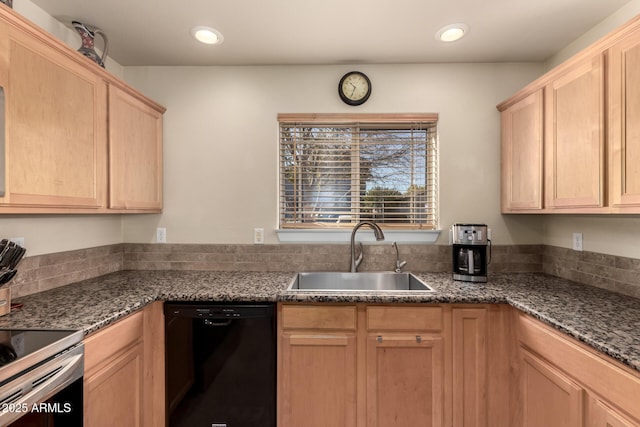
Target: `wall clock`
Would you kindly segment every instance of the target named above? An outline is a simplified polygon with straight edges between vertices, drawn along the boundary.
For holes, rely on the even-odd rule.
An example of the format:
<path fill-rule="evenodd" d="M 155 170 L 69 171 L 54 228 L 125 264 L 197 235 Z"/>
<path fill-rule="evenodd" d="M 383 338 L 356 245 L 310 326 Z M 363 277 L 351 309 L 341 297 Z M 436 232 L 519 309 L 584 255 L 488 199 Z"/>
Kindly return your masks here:
<path fill-rule="evenodd" d="M 360 105 L 367 101 L 371 93 L 372 88 L 370 80 L 364 73 L 357 71 L 352 71 L 345 74 L 340 80 L 338 86 L 338 90 L 341 100 L 349 105 L 354 106 Z"/>

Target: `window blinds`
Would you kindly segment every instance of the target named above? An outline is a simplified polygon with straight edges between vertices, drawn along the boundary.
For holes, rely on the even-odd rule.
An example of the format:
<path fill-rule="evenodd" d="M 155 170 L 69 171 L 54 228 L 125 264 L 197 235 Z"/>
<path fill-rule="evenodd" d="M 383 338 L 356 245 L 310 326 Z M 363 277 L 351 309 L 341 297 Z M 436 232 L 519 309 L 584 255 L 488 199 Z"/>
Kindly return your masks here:
<path fill-rule="evenodd" d="M 437 115 L 386 116 L 382 115 L 369 116 L 367 120 L 352 121 L 332 115 L 328 117 L 315 116 L 280 116 L 280 228 L 328 228 L 351 227 L 359 221 L 369 220 L 386 227 L 425 229 L 434 229 L 437 221 Z"/>

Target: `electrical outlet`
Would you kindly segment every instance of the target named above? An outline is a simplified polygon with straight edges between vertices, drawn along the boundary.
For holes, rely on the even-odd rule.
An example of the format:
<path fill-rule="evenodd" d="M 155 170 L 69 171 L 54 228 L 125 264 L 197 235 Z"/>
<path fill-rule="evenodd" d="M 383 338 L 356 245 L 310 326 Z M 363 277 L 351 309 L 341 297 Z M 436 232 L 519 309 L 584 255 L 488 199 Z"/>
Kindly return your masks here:
<path fill-rule="evenodd" d="M 156 231 L 156 242 L 159 243 L 166 243 L 167 241 L 166 228 L 162 227 L 158 227 Z"/>
<path fill-rule="evenodd" d="M 254 228 L 254 244 L 264 244 L 264 229 L 262 228 Z"/>
<path fill-rule="evenodd" d="M 23 237 L 14 237 L 9 239 L 9 241 L 16 243 L 15 244 L 20 246 L 24 248 L 25 246 L 25 238 Z"/>
<path fill-rule="evenodd" d="M 581 233 L 573 233 L 573 250 L 580 251 L 584 250 L 583 249 L 583 234 Z"/>

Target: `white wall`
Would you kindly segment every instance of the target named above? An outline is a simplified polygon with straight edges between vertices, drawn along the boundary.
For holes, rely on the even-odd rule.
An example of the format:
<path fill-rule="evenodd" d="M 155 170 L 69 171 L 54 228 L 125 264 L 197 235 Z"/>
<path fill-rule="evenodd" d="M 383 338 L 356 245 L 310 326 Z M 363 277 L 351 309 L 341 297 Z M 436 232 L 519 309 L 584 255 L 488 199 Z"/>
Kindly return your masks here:
<path fill-rule="evenodd" d="M 546 68 L 548 70 L 556 66 L 604 36 L 613 30 L 621 26 L 640 13 L 640 0 L 632 0 L 614 13 L 599 23 L 580 37 L 559 51 L 553 56 L 546 61 Z"/>
<path fill-rule="evenodd" d="M 637 241 L 640 237 L 640 216 L 636 215 L 632 216 L 586 215 L 555 215 L 545 219 L 543 227 L 543 244 L 568 248 L 572 248 L 572 237 L 574 232 L 583 232 L 583 250 L 640 259 L 640 246 Z"/>
<path fill-rule="evenodd" d="M 132 85 L 167 107 L 164 124 L 165 186 L 165 209 L 162 215 L 128 216 L 123 219 L 123 235 L 126 242 L 153 242 L 157 226 L 167 227 L 168 241 L 182 243 L 252 243 L 254 227 L 264 227 L 267 243 L 275 243 L 277 223 L 278 113 L 318 113 L 363 112 L 390 113 L 439 112 L 440 176 L 440 227 L 447 229 L 453 222 L 466 221 L 484 222 L 492 226 L 495 243 L 539 243 L 542 230 L 540 217 L 504 217 L 499 214 L 500 133 L 499 114 L 494 106 L 542 73 L 542 64 L 432 64 L 425 65 L 291 66 L 231 67 L 126 67 L 125 78 Z M 368 102 L 360 107 L 347 107 L 337 96 L 337 82 L 350 69 L 358 69 L 368 74 L 372 81 L 373 92 Z"/>
<path fill-rule="evenodd" d="M 277 138 L 276 113 L 281 112 L 440 112 L 440 149 L 441 228 L 448 228 L 452 222 L 470 220 L 489 223 L 493 230 L 496 243 L 542 243 L 570 247 L 572 232 L 583 231 L 585 250 L 640 257 L 632 230 L 640 230 L 640 219 L 634 217 L 500 216 L 499 211 L 499 120 L 495 105 L 541 74 L 546 66 L 542 64 L 466 64 L 315 67 L 123 68 L 109 60 L 106 68 L 169 108 L 165 117 L 165 212 L 160 215 L 126 216 L 122 221 L 119 215 L 83 216 L 0 216 L 0 237 L 25 237 L 29 254 L 34 255 L 121 242 L 153 242 L 156 226 L 167 226 L 169 242 L 215 242 L 250 243 L 254 226 L 267 229 L 267 242 L 276 242 L 273 230 L 277 224 L 276 188 Z M 348 108 L 336 96 L 337 78 L 354 67 L 369 73 L 374 83 L 374 95 L 364 107 Z M 547 67 L 555 65 L 640 12 L 640 0 L 633 1 L 549 60 Z M 75 48 L 80 45 L 78 35 L 27 0 L 14 0 L 14 9 Z M 235 188 L 248 196 L 238 200 L 228 182 L 219 176 L 236 171 L 241 177 Z M 234 206 L 251 209 L 244 216 L 238 216 Z M 255 125 L 242 125 L 244 119 Z"/>

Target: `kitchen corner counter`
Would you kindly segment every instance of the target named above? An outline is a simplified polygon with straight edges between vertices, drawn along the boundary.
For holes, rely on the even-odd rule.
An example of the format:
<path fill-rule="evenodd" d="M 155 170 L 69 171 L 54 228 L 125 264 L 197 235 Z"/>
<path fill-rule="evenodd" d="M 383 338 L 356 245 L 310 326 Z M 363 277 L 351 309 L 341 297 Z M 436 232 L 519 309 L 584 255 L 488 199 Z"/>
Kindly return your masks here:
<path fill-rule="evenodd" d="M 85 334 L 93 332 L 154 301 L 212 301 L 229 302 L 258 301 L 372 303 L 446 303 L 463 304 L 472 303 L 509 304 L 635 369 L 640 371 L 640 300 L 593 287 L 542 274 L 524 273 L 492 275 L 486 285 L 452 281 L 450 273 L 415 273 L 436 291 L 429 293 L 412 292 L 402 295 L 392 293 L 360 292 L 302 293 L 285 290 L 294 276 L 294 272 L 224 272 L 202 271 L 121 271 L 96 278 L 18 299 L 24 305 L 22 309 L 0 318 L 0 328 L 39 328 L 82 329 Z"/>
<path fill-rule="evenodd" d="M 287 286 L 294 273 L 272 272 L 220 272 L 198 271 L 120 271 L 95 278 L 20 298 L 14 301 L 24 304 L 23 308 L 0 318 L 0 328 L 47 328 L 83 330 L 85 335 L 95 331 L 155 301 L 277 301 L 279 295 Z"/>

